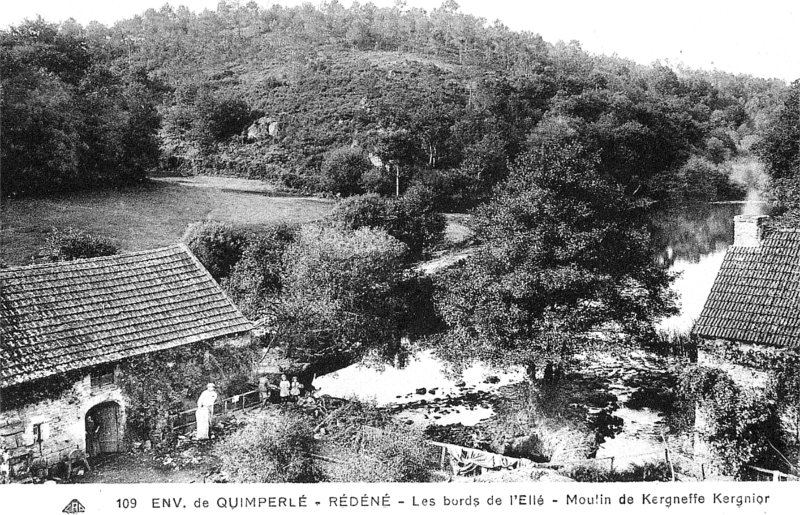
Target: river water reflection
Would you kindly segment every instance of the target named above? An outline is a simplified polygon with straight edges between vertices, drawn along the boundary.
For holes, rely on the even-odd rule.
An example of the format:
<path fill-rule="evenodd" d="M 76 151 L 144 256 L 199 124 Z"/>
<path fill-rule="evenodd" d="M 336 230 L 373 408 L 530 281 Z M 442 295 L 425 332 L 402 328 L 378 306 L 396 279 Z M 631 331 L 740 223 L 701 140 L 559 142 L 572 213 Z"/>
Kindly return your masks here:
<path fill-rule="evenodd" d="M 659 252 L 656 259 L 670 266 L 670 270 L 680 274 L 672 286 L 679 297 L 680 314 L 666 319 L 659 324 L 659 328 L 666 331 L 688 331 L 700 313 L 718 272 L 727 248 L 733 241 L 733 219 L 738 214 L 763 214 L 768 212 L 768 206 L 763 203 L 733 202 L 695 205 L 657 212 L 652 217 L 654 232 Z"/>

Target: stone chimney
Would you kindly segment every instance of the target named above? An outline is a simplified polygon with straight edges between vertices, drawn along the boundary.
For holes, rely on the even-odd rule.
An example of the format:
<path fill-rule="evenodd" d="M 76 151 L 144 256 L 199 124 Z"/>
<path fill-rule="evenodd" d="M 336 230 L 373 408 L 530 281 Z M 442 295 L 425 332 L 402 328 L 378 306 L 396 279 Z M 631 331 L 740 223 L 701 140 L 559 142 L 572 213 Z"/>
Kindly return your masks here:
<path fill-rule="evenodd" d="M 759 247 L 763 240 L 765 233 L 764 226 L 770 217 L 765 215 L 739 215 L 734 217 L 734 239 L 733 246 L 740 247 Z"/>

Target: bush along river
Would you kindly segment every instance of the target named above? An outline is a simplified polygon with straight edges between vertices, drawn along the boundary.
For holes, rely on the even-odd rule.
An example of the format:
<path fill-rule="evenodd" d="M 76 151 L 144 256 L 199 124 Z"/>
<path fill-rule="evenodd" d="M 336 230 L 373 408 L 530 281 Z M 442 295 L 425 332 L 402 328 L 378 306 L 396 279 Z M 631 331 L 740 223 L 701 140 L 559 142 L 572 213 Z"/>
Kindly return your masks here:
<path fill-rule="evenodd" d="M 317 378 L 315 384 L 321 394 L 372 402 L 391 411 L 408 424 L 424 428 L 437 440 L 478 447 L 504 399 L 514 392 L 514 386 L 527 380 L 522 369 L 495 371 L 477 362 L 460 377 L 449 376 L 446 366 L 430 351 L 420 351 L 412 355 L 404 367 L 387 365 L 380 369 L 358 363 Z M 676 358 L 660 356 L 647 350 L 630 349 L 617 352 L 577 356 L 578 364 L 568 376 L 570 390 L 583 390 L 589 412 L 596 414 L 602 410 L 622 420 L 617 434 L 604 440 L 596 450 L 596 459 L 606 459 L 622 470 L 629 465 L 664 459 L 664 400 L 674 384 L 678 369 L 686 362 Z M 679 295 L 680 314 L 662 321 L 658 328 L 665 332 L 687 332 L 702 308 L 727 249 L 733 238 L 733 217 L 739 214 L 764 212 L 767 206 L 733 202 L 688 206 L 654 213 L 652 223 L 659 250 L 655 258 L 680 274 L 672 286 Z"/>

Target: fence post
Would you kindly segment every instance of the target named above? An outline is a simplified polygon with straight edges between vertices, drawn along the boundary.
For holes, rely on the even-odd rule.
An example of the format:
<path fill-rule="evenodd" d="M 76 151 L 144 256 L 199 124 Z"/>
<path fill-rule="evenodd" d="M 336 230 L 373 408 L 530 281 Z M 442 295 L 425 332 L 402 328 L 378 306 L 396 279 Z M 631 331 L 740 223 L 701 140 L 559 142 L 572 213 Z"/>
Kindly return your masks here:
<path fill-rule="evenodd" d="M 665 449 L 665 458 L 666 462 L 669 467 L 671 476 L 671 481 L 675 482 L 675 473 L 673 465 L 671 460 L 670 459 L 670 454 L 669 450 L 666 446 Z"/>
<path fill-rule="evenodd" d="M 612 472 L 613 472 L 614 468 L 614 463 L 615 457 L 613 456 L 611 457 L 610 458 L 610 467 L 609 471 Z"/>
<path fill-rule="evenodd" d="M 662 428 L 661 432 L 661 436 L 664 443 L 665 451 L 665 458 L 666 462 L 669 467 L 671 475 L 671 481 L 674 482 L 675 480 L 675 473 L 673 464 L 670 458 L 670 454 L 666 438 Z"/>

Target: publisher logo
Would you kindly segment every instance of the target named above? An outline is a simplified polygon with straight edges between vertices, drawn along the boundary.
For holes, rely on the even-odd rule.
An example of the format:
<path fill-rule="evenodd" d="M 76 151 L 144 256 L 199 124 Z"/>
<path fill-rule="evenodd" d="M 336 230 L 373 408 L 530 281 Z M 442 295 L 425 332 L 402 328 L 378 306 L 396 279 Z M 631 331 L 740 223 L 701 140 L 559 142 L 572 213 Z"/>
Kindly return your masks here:
<path fill-rule="evenodd" d="M 70 514 L 81 513 L 85 512 L 85 507 L 76 499 L 74 499 L 66 505 L 62 511 L 64 513 Z"/>

